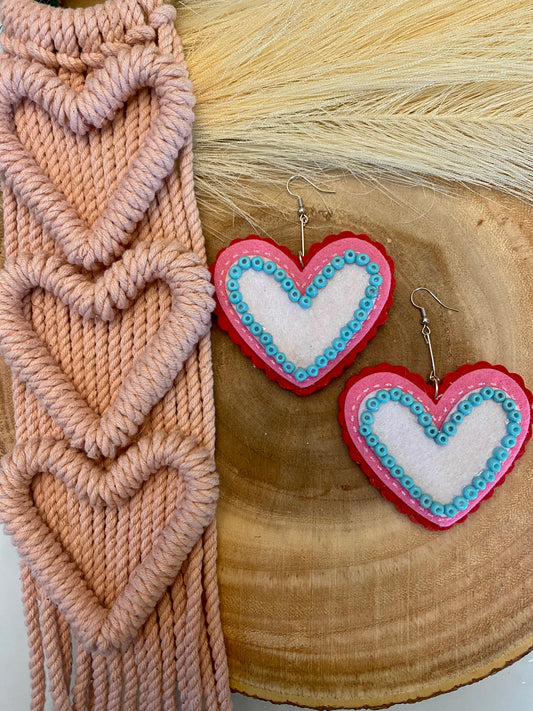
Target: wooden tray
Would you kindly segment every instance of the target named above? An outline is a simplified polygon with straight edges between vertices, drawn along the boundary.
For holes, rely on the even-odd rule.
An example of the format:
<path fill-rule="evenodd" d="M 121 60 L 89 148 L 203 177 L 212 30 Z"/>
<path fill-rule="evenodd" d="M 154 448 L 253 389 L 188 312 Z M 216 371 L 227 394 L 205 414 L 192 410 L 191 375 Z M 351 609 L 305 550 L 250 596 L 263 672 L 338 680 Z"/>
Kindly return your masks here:
<path fill-rule="evenodd" d="M 533 445 L 500 490 L 465 522 L 447 532 L 430 532 L 406 519 L 373 488 L 348 453 L 337 422 L 337 398 L 347 378 L 366 366 L 385 361 L 428 375 L 428 353 L 420 333 L 419 314 L 409 303 L 409 294 L 416 286 L 427 286 L 461 313 L 444 312 L 428 298 L 437 366 L 441 376 L 465 363 L 487 360 L 522 374 L 531 389 L 533 385 L 533 362 L 529 350 L 533 335 L 530 312 L 533 301 L 533 208 L 499 194 L 464 191 L 454 198 L 426 190 L 385 186 L 383 191 L 345 179 L 327 199 L 334 218 L 310 210 L 309 241 L 320 241 L 325 235 L 347 229 L 366 233 L 384 244 L 396 263 L 397 286 L 389 320 L 348 371 L 321 392 L 302 399 L 269 381 L 215 325 L 213 333 L 218 438 L 217 460 L 221 478 L 219 567 L 223 621 L 233 689 L 267 700 L 317 707 L 379 706 L 427 697 L 476 680 L 520 657 L 533 647 L 533 500 L 531 496 Z M 243 222 L 204 220 L 210 262 L 222 245 L 251 231 Z M 299 235 L 295 210 L 290 221 L 280 216 L 253 214 L 268 235 L 297 251 Z M 323 207 L 316 193 L 299 182 L 307 206 Z M 296 205 L 281 186 L 277 199 L 282 207 L 296 210 Z"/>

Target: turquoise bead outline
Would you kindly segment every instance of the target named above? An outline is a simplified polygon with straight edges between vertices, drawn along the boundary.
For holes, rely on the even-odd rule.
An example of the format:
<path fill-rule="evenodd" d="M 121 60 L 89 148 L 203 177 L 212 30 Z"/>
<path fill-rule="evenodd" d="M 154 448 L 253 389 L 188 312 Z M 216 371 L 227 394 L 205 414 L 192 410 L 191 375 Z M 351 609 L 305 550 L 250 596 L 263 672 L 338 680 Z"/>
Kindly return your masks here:
<path fill-rule="evenodd" d="M 380 388 L 373 397 L 367 398 L 364 412 L 372 414 L 372 421 L 359 421 L 359 433 L 373 451 L 392 477 L 410 494 L 412 488 L 421 489 L 396 462 L 387 464 L 385 460 L 393 458 L 389 453 L 386 446 L 372 430 L 373 416 L 385 402 L 394 401 L 409 409 L 418 419 L 426 413 L 431 419 L 432 425 L 426 426 L 419 423 L 427 436 L 441 446 L 446 446 L 436 440 L 455 413 L 460 412 L 459 408 L 462 403 L 469 402 L 472 406 L 470 410 L 463 414 L 463 420 L 457 424 L 455 432 L 446 436 L 448 439 L 454 435 L 465 417 L 471 414 L 478 405 L 487 400 L 492 399 L 499 403 L 507 416 L 507 433 L 495 448 L 482 473 L 474 476 L 471 482 L 464 487 L 462 493 L 446 504 L 434 500 L 431 495 L 423 491 L 414 498 L 419 501 L 425 497 L 431 498 L 431 503 L 422 507 L 430 510 L 434 515 L 452 518 L 467 508 L 470 502 L 476 499 L 481 491 L 494 480 L 496 473 L 500 471 L 502 462 L 506 460 L 510 449 L 516 445 L 516 440 L 522 432 L 520 422 L 521 414 L 513 400 L 502 389 L 485 386 L 470 393 L 458 403 L 442 425 L 440 430 L 433 424 L 433 420 L 422 404 L 409 393 L 405 393 L 399 385 L 389 389 Z M 488 464 L 497 460 L 496 450 L 506 450 L 507 454 L 501 462 L 495 473 Z M 519 425 L 520 432 L 514 436 L 514 443 L 508 447 L 504 442 L 510 435 L 509 426 Z M 476 404 L 472 403 L 471 396 L 476 393 L 481 394 L 483 390 L 492 390 L 491 395 L 483 396 L 483 400 Z M 402 394 L 399 398 L 390 398 L 390 392 L 394 390 L 400 390 Z M 399 468 L 403 473 L 395 477 L 392 472 L 393 468 Z M 422 408 L 422 412 L 416 414 L 412 409 L 414 404 Z M 503 400 L 493 398 L 496 393 L 506 394 Z M 412 481 L 412 485 L 408 488 L 403 483 L 405 479 Z M 437 431 L 433 435 L 428 432 L 428 427 L 434 427 Z M 520 416 L 518 420 L 512 418 L 512 412 L 518 412 Z M 381 446 L 380 452 L 386 451 L 380 456 L 375 450 Z M 483 487 L 479 488 L 480 479 L 486 483 Z M 402 402 L 403 395 L 409 396 L 406 402 Z M 388 397 L 377 397 L 381 393 L 386 393 Z M 364 426 L 366 435 L 360 431 Z M 512 429 L 516 433 L 516 426 Z M 372 441 L 368 442 L 369 436 Z M 487 474 L 489 479 L 484 478 Z"/>
<path fill-rule="evenodd" d="M 334 276 L 339 271 L 348 264 L 353 264 L 366 270 L 369 280 L 365 293 L 354 312 L 353 317 L 346 324 L 341 327 L 339 334 L 308 367 L 295 366 L 290 372 L 299 382 L 303 382 L 307 379 L 317 377 L 318 371 L 326 367 L 330 361 L 346 348 L 346 344 L 358 333 L 371 312 L 378 297 L 383 280 L 378 264 L 371 261 L 370 256 L 365 252 L 357 252 L 352 249 L 347 249 L 342 256 L 337 255 L 324 265 L 315 277 L 322 275 L 327 280 L 323 286 L 316 288 L 316 294 L 300 293 L 290 277 L 286 277 L 279 279 L 274 276 L 279 269 L 286 273 L 272 258 L 266 260 L 258 255 L 251 257 L 240 257 L 229 266 L 227 273 L 230 278 L 226 280 L 225 286 L 228 299 L 231 293 L 238 294 L 240 298 L 236 303 L 230 302 L 235 308 L 238 303 L 243 303 L 242 294 L 239 288 L 228 289 L 228 282 L 238 282 L 242 272 L 251 269 L 258 271 L 264 270 L 268 276 L 273 276 L 281 290 L 285 292 L 288 298 L 295 290 L 300 294 L 298 299 L 289 299 L 294 303 L 300 304 L 302 308 L 307 309 L 311 308 L 313 300 Z M 255 323 L 260 325 L 264 333 L 264 327 L 253 316 L 248 310 L 244 313 L 240 313 L 236 310 L 242 323 L 246 313 L 253 318 L 252 322 L 242 324 L 247 328 L 268 357 L 275 357 L 266 352 L 266 347 L 251 330 Z M 367 295 L 367 289 L 372 286 L 378 291 L 372 298 Z M 252 264 L 253 259 L 258 257 L 263 261 L 260 268 Z M 323 271 L 328 266 L 334 269 L 330 276 L 324 276 Z M 241 269 L 241 274 L 234 276 L 229 273 L 236 267 Z M 371 279 L 378 276 L 382 279 L 381 284 L 374 284 Z M 275 269 L 263 270 L 267 263 L 275 264 Z M 287 279 L 292 283 L 288 289 L 282 285 Z M 372 304 L 368 309 L 361 306 L 362 301 Z M 351 330 L 348 339 L 342 333 L 347 329 Z M 302 306 L 300 302 L 305 297 L 307 306 Z M 247 260 L 245 265 L 238 265 L 241 259 Z M 358 257 L 363 257 L 363 264 L 357 261 Z M 365 312 L 364 319 L 357 315 Z M 269 345 L 277 348 L 273 340 Z M 334 357 L 328 357 L 327 352 L 331 355 L 334 350 Z M 346 258 L 346 254 L 350 254 L 350 262 Z M 343 259 L 343 264 L 339 266 L 339 259 Z M 359 327 L 355 330 L 352 324 L 356 324 Z M 285 356 L 278 348 L 276 353 L 281 353 Z M 313 280 L 310 285 L 315 285 Z"/>

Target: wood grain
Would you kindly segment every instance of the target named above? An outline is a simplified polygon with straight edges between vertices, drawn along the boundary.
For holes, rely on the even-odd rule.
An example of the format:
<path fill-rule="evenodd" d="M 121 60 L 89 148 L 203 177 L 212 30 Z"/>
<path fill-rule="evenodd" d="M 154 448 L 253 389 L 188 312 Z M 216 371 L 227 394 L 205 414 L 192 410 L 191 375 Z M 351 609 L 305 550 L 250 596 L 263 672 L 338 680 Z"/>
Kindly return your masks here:
<path fill-rule="evenodd" d="M 430 532 L 406 519 L 373 488 L 348 453 L 337 422 L 337 398 L 347 378 L 365 366 L 387 361 L 427 376 L 429 369 L 427 350 L 419 331 L 419 313 L 408 303 L 411 289 L 424 285 L 434 290 L 444 301 L 460 309 L 457 315 L 427 303 L 437 364 L 441 376 L 466 362 L 489 360 L 521 374 L 533 386 L 533 366 L 529 350 L 533 329 L 530 312 L 533 301 L 533 209 L 499 194 L 463 192 L 453 197 L 423 190 L 385 186 L 382 191 L 346 179 L 336 185 L 336 196 L 326 196 L 334 218 L 310 209 L 310 242 L 344 229 L 367 233 L 384 244 L 396 263 L 397 289 L 388 321 L 350 369 L 321 392 L 302 399 L 270 382 L 215 325 L 213 333 L 217 423 L 217 462 L 221 477 L 219 569 L 223 618 L 233 689 L 261 698 L 307 706 L 348 707 L 378 706 L 426 697 L 478 679 L 518 658 L 533 646 L 532 481 L 532 447 L 500 490 L 464 523 L 447 532 Z M 204 221 L 210 261 L 222 245 L 251 231 L 244 221 Z M 291 222 L 279 215 L 253 214 L 266 233 L 297 251 L 298 229 L 294 211 Z M 321 202 L 306 187 L 302 188 L 308 208 Z M 296 205 L 280 190 L 279 205 L 290 210 Z"/>

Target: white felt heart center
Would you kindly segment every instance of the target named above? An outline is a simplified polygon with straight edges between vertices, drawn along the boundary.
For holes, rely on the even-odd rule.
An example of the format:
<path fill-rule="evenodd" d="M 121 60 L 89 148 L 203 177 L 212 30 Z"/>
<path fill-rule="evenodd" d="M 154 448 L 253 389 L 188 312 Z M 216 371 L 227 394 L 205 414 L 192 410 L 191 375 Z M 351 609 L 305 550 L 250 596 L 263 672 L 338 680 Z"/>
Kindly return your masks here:
<path fill-rule="evenodd" d="M 457 426 L 457 432 L 448 438 L 448 444 L 440 445 L 426 434 L 417 417 L 411 410 L 398 402 L 390 401 L 382 404 L 374 416 L 372 431 L 387 448 L 388 452 L 423 491 L 429 493 L 434 499 L 447 503 L 460 494 L 464 486 L 470 484 L 473 478 L 483 472 L 494 449 L 507 433 L 507 414 L 499 403 L 490 398 L 482 402 Z"/>
<path fill-rule="evenodd" d="M 265 331 L 271 334 L 278 349 L 284 353 L 288 360 L 305 367 L 314 361 L 315 356 L 322 354 L 339 335 L 341 328 L 354 318 L 354 311 L 358 309 L 359 303 L 365 296 L 365 290 L 369 283 L 369 275 L 364 267 L 354 264 L 345 264 L 328 282 L 326 287 L 319 290 L 310 307 L 306 308 L 290 300 L 288 294 L 272 276 L 262 271 L 250 270 L 243 272 L 239 280 L 241 294 L 255 320 L 261 323 Z"/>

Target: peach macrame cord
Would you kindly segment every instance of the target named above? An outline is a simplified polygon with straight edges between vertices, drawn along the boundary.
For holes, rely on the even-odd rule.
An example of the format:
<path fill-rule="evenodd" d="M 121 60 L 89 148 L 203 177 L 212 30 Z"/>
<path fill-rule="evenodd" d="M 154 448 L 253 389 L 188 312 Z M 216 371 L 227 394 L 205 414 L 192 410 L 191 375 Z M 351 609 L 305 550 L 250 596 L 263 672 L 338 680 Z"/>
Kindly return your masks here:
<path fill-rule="evenodd" d="M 220 619 L 217 581 L 215 512 L 219 484 L 214 462 L 214 411 L 209 333 L 213 301 L 194 189 L 192 166 L 193 94 L 175 25 L 175 9 L 159 0 L 112 0 L 84 9 L 55 8 L 32 0 L 4 0 L 1 7 L 3 28 L 0 64 L 0 170 L 4 185 L 5 266 L 0 273 L 0 352 L 12 370 L 16 429 L 14 450 L 3 458 L 0 473 L 0 517 L 21 558 L 22 592 L 30 650 L 31 710 L 43 711 L 49 693 L 55 710 L 161 711 L 192 711 L 230 711 L 229 676 Z"/>

